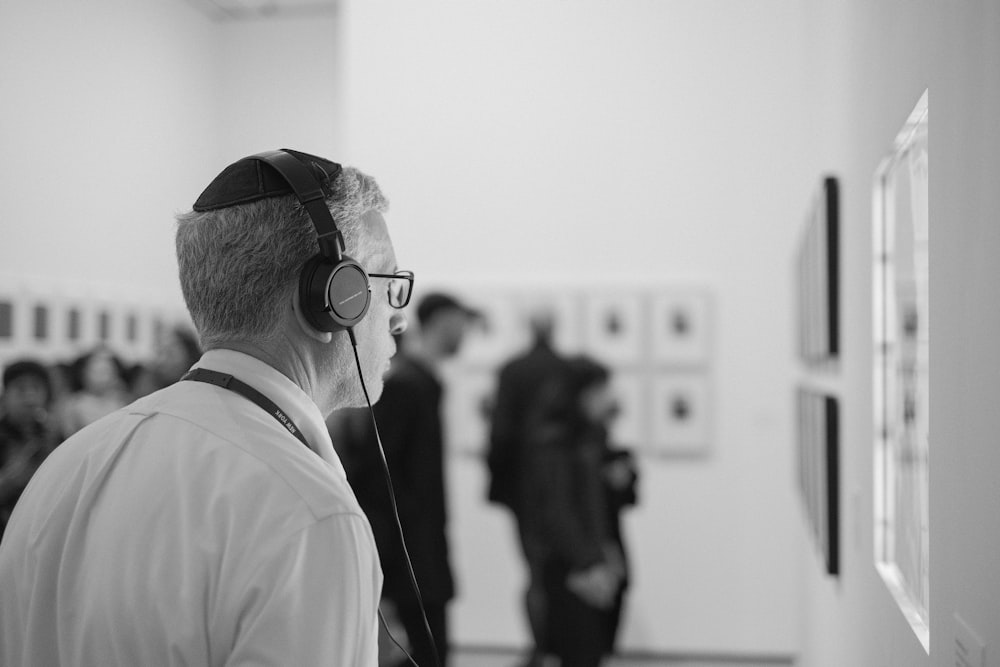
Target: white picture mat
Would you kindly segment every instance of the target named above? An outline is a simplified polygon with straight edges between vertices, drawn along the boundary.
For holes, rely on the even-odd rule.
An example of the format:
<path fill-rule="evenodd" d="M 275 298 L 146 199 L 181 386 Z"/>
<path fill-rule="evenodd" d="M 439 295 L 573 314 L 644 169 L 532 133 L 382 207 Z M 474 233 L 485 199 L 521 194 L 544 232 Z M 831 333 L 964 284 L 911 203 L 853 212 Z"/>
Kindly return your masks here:
<path fill-rule="evenodd" d="M 649 322 L 652 359 L 654 363 L 667 365 L 698 366 L 707 364 L 710 360 L 711 344 L 711 306 L 708 292 L 698 289 L 658 291 L 652 296 Z"/>
<path fill-rule="evenodd" d="M 677 373 L 660 373 L 653 378 L 651 396 L 651 445 L 654 453 L 663 455 L 700 454 L 707 452 L 710 441 L 712 415 L 709 378 L 705 373 L 691 372 Z"/>
<path fill-rule="evenodd" d="M 644 336 L 644 302 L 643 294 L 623 289 L 612 292 L 599 292 L 587 295 L 584 310 L 584 350 L 598 359 L 613 365 L 638 365 L 645 359 Z"/>
<path fill-rule="evenodd" d="M 710 451 L 712 410 L 710 386 L 713 314 L 712 292 L 706 286 L 686 283 L 655 285 L 626 284 L 595 287 L 573 284 L 535 286 L 499 281 L 453 286 L 443 281 L 427 282 L 409 306 L 411 327 L 422 295 L 435 291 L 451 295 L 484 315 L 485 326 L 472 326 L 457 357 L 448 363 L 444 416 L 448 449 L 459 453 L 481 455 L 488 444 L 489 421 L 481 416 L 482 401 L 492 400 L 499 368 L 513 357 L 526 352 L 530 344 L 529 315 L 543 306 L 555 315 L 555 349 L 565 355 L 585 354 L 608 366 L 621 411 L 612 426 L 611 441 L 646 455 L 699 455 Z M 657 389 L 662 392 L 680 382 L 690 396 L 693 420 L 655 421 L 652 407 Z M 654 343 L 653 318 L 668 322 L 674 312 L 680 312 L 687 327 Z M 618 327 L 610 331 L 607 319 L 614 319 Z"/>

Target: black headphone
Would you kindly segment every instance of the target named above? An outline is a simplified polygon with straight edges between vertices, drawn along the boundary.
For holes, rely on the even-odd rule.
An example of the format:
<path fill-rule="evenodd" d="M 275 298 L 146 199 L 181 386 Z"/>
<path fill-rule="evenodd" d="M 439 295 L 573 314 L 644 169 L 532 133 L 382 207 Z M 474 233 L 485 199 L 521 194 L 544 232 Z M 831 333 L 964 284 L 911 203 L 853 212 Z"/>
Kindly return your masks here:
<path fill-rule="evenodd" d="M 299 285 L 299 297 L 301 309 L 307 321 L 319 331 L 334 332 L 351 328 L 360 322 L 367 312 L 371 302 L 371 290 L 367 272 L 356 260 L 344 254 L 345 242 L 326 204 L 330 181 L 342 171 L 339 164 L 331 175 L 317 163 L 304 161 L 285 149 L 260 153 L 249 157 L 266 163 L 275 169 L 292 188 L 296 197 L 308 214 L 317 232 L 319 252 L 306 262 L 300 274 Z"/>

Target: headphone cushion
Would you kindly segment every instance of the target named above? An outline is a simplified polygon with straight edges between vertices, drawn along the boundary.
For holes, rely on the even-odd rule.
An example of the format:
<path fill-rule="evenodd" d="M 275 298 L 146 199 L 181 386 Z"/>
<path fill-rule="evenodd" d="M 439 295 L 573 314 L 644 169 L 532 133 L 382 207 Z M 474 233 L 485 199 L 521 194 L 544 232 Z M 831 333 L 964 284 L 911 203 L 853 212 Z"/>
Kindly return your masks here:
<path fill-rule="evenodd" d="M 339 262 L 332 262 L 321 254 L 317 254 L 304 265 L 300 277 L 300 303 L 307 320 L 319 331 L 338 331 L 355 325 L 362 320 L 370 305 L 371 297 L 368 275 L 356 260 L 344 255 Z"/>

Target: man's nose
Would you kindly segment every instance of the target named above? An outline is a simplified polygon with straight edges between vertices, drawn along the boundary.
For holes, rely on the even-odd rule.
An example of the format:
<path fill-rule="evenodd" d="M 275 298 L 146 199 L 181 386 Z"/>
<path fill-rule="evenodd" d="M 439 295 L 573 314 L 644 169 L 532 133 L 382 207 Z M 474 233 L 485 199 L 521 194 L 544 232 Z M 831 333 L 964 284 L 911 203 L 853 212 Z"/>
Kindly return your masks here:
<path fill-rule="evenodd" d="M 402 312 L 394 312 L 390 318 L 390 333 L 394 336 L 404 333 L 408 327 L 408 321 L 405 314 Z"/>

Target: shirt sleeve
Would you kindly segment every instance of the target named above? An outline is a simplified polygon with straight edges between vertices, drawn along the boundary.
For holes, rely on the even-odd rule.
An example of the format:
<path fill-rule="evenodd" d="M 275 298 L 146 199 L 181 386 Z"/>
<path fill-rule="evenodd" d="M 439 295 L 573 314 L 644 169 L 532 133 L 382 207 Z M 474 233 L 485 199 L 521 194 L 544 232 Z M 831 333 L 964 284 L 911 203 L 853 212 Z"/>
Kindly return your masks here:
<path fill-rule="evenodd" d="M 370 532 L 364 518 L 353 514 L 337 514 L 316 522 L 288 539 L 280 548 L 265 556 L 249 579 L 242 593 L 234 646 L 225 665 L 232 667 L 296 665 L 353 665 L 375 667 L 378 659 L 377 636 L 377 607 L 381 585 L 381 575 Z"/>

